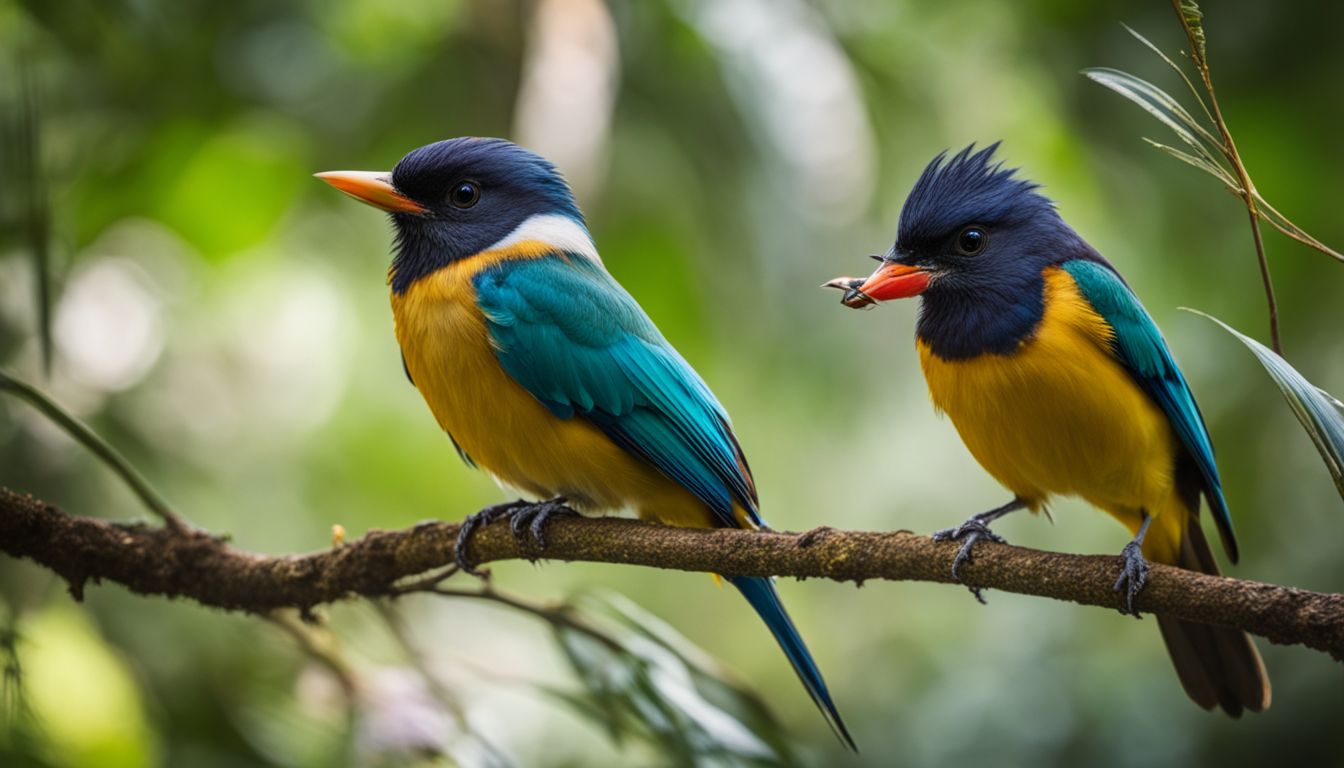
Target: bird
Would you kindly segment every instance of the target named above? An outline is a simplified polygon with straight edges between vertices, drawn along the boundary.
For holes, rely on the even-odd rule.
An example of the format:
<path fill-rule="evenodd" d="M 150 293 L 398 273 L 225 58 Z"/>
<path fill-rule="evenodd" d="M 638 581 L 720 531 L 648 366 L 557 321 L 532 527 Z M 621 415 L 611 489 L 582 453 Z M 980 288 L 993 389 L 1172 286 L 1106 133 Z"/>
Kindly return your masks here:
<path fill-rule="evenodd" d="M 1053 496 L 1078 497 L 1118 519 L 1134 536 L 1121 552 L 1122 567 L 1115 583 L 1122 613 L 1135 615 L 1134 602 L 1146 582 L 1149 560 L 1215 575 L 1220 571 L 1200 524 L 1200 496 L 1206 499 L 1229 561 L 1238 562 L 1238 547 L 1206 425 L 1191 390 L 1153 319 L 1118 270 L 1066 223 L 1040 186 L 994 160 L 998 142 L 976 151 L 973 144 L 951 156 L 940 152 L 919 176 L 901 209 L 896 240 L 868 278 L 837 278 L 824 285 L 845 290 L 844 305 L 864 309 L 879 301 L 921 296 L 915 346 L 934 408 L 948 417 L 976 461 L 1014 496 L 1009 502 L 934 534 L 934 539 L 963 541 L 952 568 L 956 578 L 979 540 L 1004 541 L 988 526 L 1015 510 L 1042 511 Z M 1234 718 L 1269 707 L 1272 692 L 1265 667 L 1251 639 L 1243 631 L 1157 616 L 1158 626 L 1186 695 L 1206 710 L 1217 706 Z"/>
<path fill-rule="evenodd" d="M 516 535 L 531 533 L 539 547 L 545 547 L 544 526 L 556 514 L 633 510 L 642 518 L 673 526 L 756 529 L 764 527 L 752 473 L 726 413 L 705 382 L 665 338 L 639 304 L 607 271 L 571 190 L 552 162 L 505 139 L 465 137 L 431 143 L 407 153 L 390 172 L 339 171 L 314 174 L 343 193 L 389 213 L 396 235 L 388 278 L 395 329 L 405 372 L 464 462 L 535 500 L 497 504 L 466 519 L 456 543 L 455 558 L 464 571 L 475 572 L 467 557 L 467 543 L 475 528 L 507 516 Z M 739 590 L 767 626 L 825 719 L 846 747 L 857 749 L 818 667 L 769 578 L 730 576 L 726 580 Z"/>

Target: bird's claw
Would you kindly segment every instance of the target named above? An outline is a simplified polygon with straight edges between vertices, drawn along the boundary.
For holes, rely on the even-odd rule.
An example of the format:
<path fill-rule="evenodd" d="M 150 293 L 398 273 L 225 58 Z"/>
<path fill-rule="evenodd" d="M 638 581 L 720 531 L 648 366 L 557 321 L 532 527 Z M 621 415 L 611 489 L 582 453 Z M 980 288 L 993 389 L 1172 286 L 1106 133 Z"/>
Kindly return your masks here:
<path fill-rule="evenodd" d="M 461 525 L 454 549 L 454 561 L 466 573 L 483 578 L 488 576 L 488 571 L 477 569 L 467 558 L 468 542 L 477 529 L 505 518 L 509 518 L 511 532 L 522 543 L 527 544 L 529 534 L 538 549 L 543 550 L 546 546 L 544 531 L 546 524 L 557 515 L 577 514 L 567 506 L 565 498 L 556 498 L 534 503 L 520 500 L 491 506 L 467 517 Z"/>
<path fill-rule="evenodd" d="M 1119 609 L 1120 613 L 1142 618 L 1140 614 L 1134 607 L 1134 601 L 1146 584 L 1149 567 L 1142 554 L 1141 545 L 1137 542 L 1129 542 L 1121 552 L 1122 568 L 1113 588 L 1115 592 L 1122 593 L 1122 603 Z"/>
<path fill-rule="evenodd" d="M 522 499 L 488 507 L 466 517 L 460 526 L 454 549 L 454 561 L 463 572 L 482 578 L 488 576 L 488 571 L 480 571 L 467 559 L 467 548 L 469 540 L 478 528 L 489 525 L 497 520 L 508 516 L 526 503 Z"/>
<path fill-rule="evenodd" d="M 934 541 L 965 541 L 954 559 L 951 571 L 954 580 L 960 581 L 960 571 L 963 565 L 971 560 L 974 545 L 982 539 L 998 543 L 1007 543 L 1003 537 L 993 532 L 985 522 L 973 516 L 958 527 L 939 530 L 931 534 Z M 987 604 L 979 587 L 967 587 L 973 595 L 981 604 Z"/>
<path fill-rule="evenodd" d="M 554 498 L 516 509 L 511 516 L 511 531 L 520 542 L 525 542 L 529 533 L 539 550 L 546 549 L 545 526 L 556 516 L 573 515 L 578 514 L 566 506 L 565 498 Z"/>

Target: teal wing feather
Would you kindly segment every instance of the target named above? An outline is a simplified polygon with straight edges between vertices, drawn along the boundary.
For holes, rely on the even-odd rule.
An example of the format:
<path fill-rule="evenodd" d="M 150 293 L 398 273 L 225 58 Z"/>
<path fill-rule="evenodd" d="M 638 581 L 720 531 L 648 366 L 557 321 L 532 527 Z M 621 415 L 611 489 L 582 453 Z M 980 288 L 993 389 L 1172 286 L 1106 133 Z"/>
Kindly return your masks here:
<path fill-rule="evenodd" d="M 1215 462 L 1213 446 L 1195 399 L 1156 325 L 1138 299 L 1116 272 L 1106 264 L 1088 260 L 1072 260 L 1062 265 L 1074 280 L 1084 296 L 1115 332 L 1114 349 L 1136 381 L 1162 408 L 1203 480 L 1203 488 L 1229 559 L 1235 563 L 1239 556 L 1232 524 Z"/>
<path fill-rule="evenodd" d="M 584 258 L 556 254 L 537 259 L 508 261 L 482 271 L 474 280 L 474 289 L 503 369 L 559 418 L 587 418 L 623 448 L 645 459 L 707 504 L 724 526 L 737 526 L 732 506 L 736 500 L 758 524 L 757 503 L 750 472 L 723 410 L 701 378 L 667 342 L 636 302 L 604 269 Z"/>
<path fill-rule="evenodd" d="M 555 254 L 541 259 L 506 262 L 480 273 L 473 283 L 500 361 L 506 372 L 560 418 L 587 418 L 627 451 L 643 458 L 704 501 L 724 527 L 738 526 L 733 510 L 735 500 L 760 525 L 752 476 L 723 410 L 701 378 L 666 341 L 636 302 L 599 266 L 580 257 Z M 834 703 L 816 663 L 783 606 L 770 578 L 734 577 L 729 579 L 757 611 L 786 655 L 807 690 L 841 740 L 853 750 L 854 743 Z"/>

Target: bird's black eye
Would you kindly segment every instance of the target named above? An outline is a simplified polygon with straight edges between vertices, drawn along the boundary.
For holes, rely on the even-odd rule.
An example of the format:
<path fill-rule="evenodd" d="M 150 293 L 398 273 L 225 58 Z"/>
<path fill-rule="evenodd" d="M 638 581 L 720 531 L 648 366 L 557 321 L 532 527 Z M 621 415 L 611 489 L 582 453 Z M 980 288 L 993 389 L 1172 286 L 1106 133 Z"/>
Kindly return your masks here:
<path fill-rule="evenodd" d="M 460 209 L 472 208 L 479 200 L 481 195 L 480 186 L 474 181 L 463 181 L 456 184 L 448 195 L 448 202 L 453 206 Z"/>
<path fill-rule="evenodd" d="M 956 245 L 957 249 L 962 255 L 973 256 L 983 252 L 988 242 L 987 233 L 980 227 L 973 226 L 963 229 L 957 236 Z"/>

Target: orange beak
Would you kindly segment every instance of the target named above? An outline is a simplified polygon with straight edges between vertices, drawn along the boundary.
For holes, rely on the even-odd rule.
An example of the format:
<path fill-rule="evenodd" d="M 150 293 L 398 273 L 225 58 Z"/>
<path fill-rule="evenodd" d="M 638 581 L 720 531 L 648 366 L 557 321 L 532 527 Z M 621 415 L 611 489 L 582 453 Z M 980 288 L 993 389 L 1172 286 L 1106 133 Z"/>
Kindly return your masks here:
<path fill-rule="evenodd" d="M 398 192 L 390 182 L 390 174 L 379 172 L 353 171 L 333 171 L 314 174 L 318 178 L 359 201 L 388 212 L 422 214 L 427 212 L 426 208 Z"/>
<path fill-rule="evenodd" d="M 866 280 L 854 278 L 837 278 L 826 283 L 824 287 L 833 287 L 846 291 L 841 303 L 852 308 L 864 308 L 878 301 L 912 297 L 926 291 L 931 281 L 930 273 L 920 268 L 893 262 L 886 262 L 871 274 Z"/>

